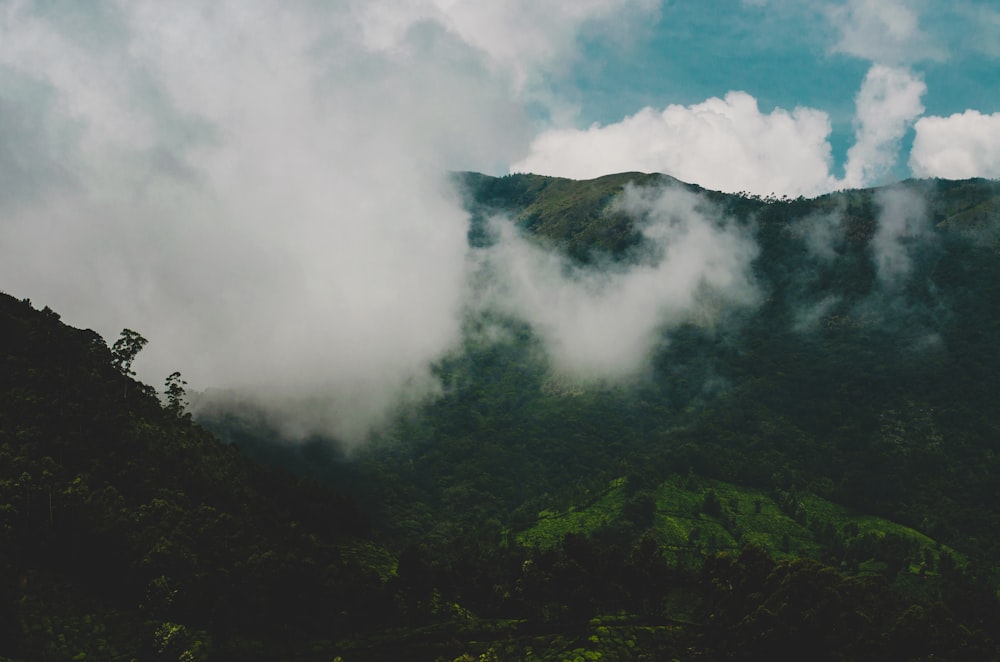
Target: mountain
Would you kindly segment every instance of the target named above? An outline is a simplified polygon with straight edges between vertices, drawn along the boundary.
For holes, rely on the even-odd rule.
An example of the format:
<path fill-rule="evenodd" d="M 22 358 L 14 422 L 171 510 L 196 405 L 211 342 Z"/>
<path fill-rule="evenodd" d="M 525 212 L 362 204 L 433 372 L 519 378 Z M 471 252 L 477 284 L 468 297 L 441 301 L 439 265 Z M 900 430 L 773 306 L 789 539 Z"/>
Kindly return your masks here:
<path fill-rule="evenodd" d="M 661 175 L 626 173 L 583 182 L 530 175 L 454 174 L 452 179 L 470 215 L 469 250 L 486 286 L 465 315 L 463 343 L 432 366 L 439 392 L 399 410 L 358 449 L 318 435 L 293 443 L 249 399 L 234 407 L 206 398 L 191 421 L 180 398 L 163 404 L 152 388 L 131 380 L 121 352 L 93 333 L 65 327 L 53 311 L 0 295 L 1 658 L 13 659 L 559 660 L 564 659 L 991 659 L 1000 655 L 1000 522 L 996 457 L 1000 413 L 994 405 L 1000 371 L 1000 182 L 910 181 L 878 189 L 839 192 L 809 200 L 730 195 L 700 189 Z M 630 371 L 565 351 L 577 332 L 607 322 Z M 553 287 L 552 310 L 526 305 L 516 284 L 498 281 L 511 263 L 538 277 L 531 286 Z M 606 306 L 611 313 L 564 326 L 555 314 L 564 299 Z M 626 299 L 667 279 L 667 307 L 649 316 L 650 298 Z"/>
<path fill-rule="evenodd" d="M 1000 183 L 988 181 L 912 181 L 884 189 L 840 192 L 814 199 L 770 200 L 700 191 L 654 175 L 622 174 L 583 183 L 524 174 L 500 178 L 457 174 L 473 218 L 471 243 L 489 244 L 484 222 L 498 213 L 511 218 L 523 234 L 587 268 L 602 269 L 609 259 L 625 264 L 642 254 L 642 227 L 613 202 L 627 185 L 682 187 L 752 234 L 758 251 L 751 265 L 758 300 L 706 323 L 691 317 L 667 329 L 648 357 L 648 369 L 637 380 L 572 383 L 554 371 L 539 333 L 530 323 L 489 311 L 470 321 L 465 346 L 437 364 L 443 395 L 404 418 L 359 454 L 360 465 L 393 472 L 391 479 L 366 481 L 415 493 L 366 497 L 379 504 L 436 504 L 455 516 L 397 512 L 388 520 L 414 522 L 413 529 L 431 533 L 464 518 L 462 529 L 492 521 L 496 529 L 524 530 L 540 510 L 563 509 L 621 477 L 642 472 L 647 483 L 687 472 L 767 491 L 807 491 L 834 502 L 914 527 L 980 561 L 984 572 L 994 573 L 1000 553 L 991 531 L 998 531 L 994 446 L 1000 420 L 992 403 L 1000 370 L 1000 352 L 992 340 L 1000 329 L 1000 268 L 996 241 L 1000 227 Z M 490 324 L 506 328 L 499 340 L 483 341 L 480 330 Z"/>

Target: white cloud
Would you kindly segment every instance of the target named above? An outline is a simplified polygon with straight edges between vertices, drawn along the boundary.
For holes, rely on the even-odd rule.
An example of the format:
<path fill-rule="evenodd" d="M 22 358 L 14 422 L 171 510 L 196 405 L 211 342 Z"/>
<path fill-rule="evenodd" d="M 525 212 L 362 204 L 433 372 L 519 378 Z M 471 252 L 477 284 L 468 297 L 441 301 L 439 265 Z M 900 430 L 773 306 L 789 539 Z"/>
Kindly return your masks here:
<path fill-rule="evenodd" d="M 584 24 L 601 21 L 613 17 L 620 21 L 622 12 L 633 17 L 656 12 L 660 3 L 653 0 L 584 0 L 568 3 L 557 0 L 512 0 L 500 3 L 485 3 L 471 0 L 384 0 L 360 5 L 360 22 L 366 44 L 376 49 L 392 49 L 405 40 L 407 31 L 424 20 L 437 21 L 461 37 L 463 41 L 487 53 L 497 62 L 522 64 L 521 68 L 535 68 L 539 64 L 564 58 L 572 54 L 575 40 Z"/>
<path fill-rule="evenodd" d="M 571 266 L 563 256 L 542 249 L 516 235 L 511 223 L 496 221 L 499 242 L 480 256 L 488 285 L 476 298 L 480 305 L 501 309 L 530 323 L 544 341 L 558 371 L 565 376 L 581 379 L 621 379 L 640 372 L 664 331 L 685 322 L 712 324 L 728 306 L 756 304 L 758 294 L 752 279 L 751 263 L 759 250 L 748 230 L 721 216 L 706 200 L 681 188 L 640 189 L 628 186 L 615 207 L 635 219 L 655 256 L 628 267 L 610 265 L 601 270 Z"/>
<path fill-rule="evenodd" d="M 925 60 L 944 60 L 947 56 L 947 50 L 920 27 L 919 15 L 923 3 L 912 0 L 848 0 L 845 4 L 831 6 L 828 10 L 829 19 L 840 30 L 840 38 L 831 50 L 885 64 L 904 64 Z"/>
<path fill-rule="evenodd" d="M 176 368 L 196 387 L 250 385 L 327 398 L 300 421 L 303 431 L 319 428 L 357 439 L 399 393 L 428 380 L 427 364 L 456 342 L 464 293 L 467 218 L 441 179 L 447 169 L 484 168 L 509 161 L 526 147 L 532 127 L 515 81 L 532 78 L 536 69 L 573 57 L 575 30 L 626 5 L 626 0 L 577 4 L 538 20 L 559 22 L 559 38 L 543 45 L 542 34 L 529 32 L 513 8 L 486 15 L 473 2 L 385 3 L 184 2 L 81 3 L 68 7 L 18 0 L 0 7 L 0 136 L 4 141 L 0 167 L 0 245 L 4 246 L 0 277 L 4 289 L 58 309 L 70 323 L 94 327 L 111 340 L 125 326 L 141 331 L 151 342 L 135 363 L 141 377 L 155 385 Z"/>
<path fill-rule="evenodd" d="M 907 69 L 875 64 L 869 70 L 856 97 L 855 142 L 849 151 L 843 179 L 831 175 L 830 120 L 824 111 L 798 107 L 791 112 L 778 108 L 767 114 L 760 112 L 755 98 L 744 92 L 729 92 L 724 99 L 712 98 L 691 106 L 671 105 L 661 112 L 648 108 L 617 123 L 583 129 L 551 129 L 534 138 L 529 155 L 513 164 L 510 170 L 584 179 L 625 171 L 663 172 L 710 189 L 732 192 L 747 191 L 757 194 L 817 195 L 838 188 L 853 188 L 885 183 L 897 162 L 902 137 L 924 109 L 921 100 L 927 88 L 921 79 Z"/>
<path fill-rule="evenodd" d="M 881 183 L 897 162 L 901 140 L 909 126 L 925 111 L 920 99 L 926 91 L 926 84 L 910 71 L 876 64 L 871 67 L 864 80 L 856 99 L 855 142 L 848 152 L 843 183 L 844 187 L 858 187 Z"/>
<path fill-rule="evenodd" d="M 962 113 L 944 117 L 930 116 L 921 118 L 915 125 L 916 136 L 910 155 L 910 166 L 915 176 L 960 179 L 975 177 L 1000 178 L 1000 112 L 987 116 L 975 110 L 968 110 Z"/>
<path fill-rule="evenodd" d="M 535 101 L 549 107 L 550 113 L 564 115 L 573 112 L 545 91 L 539 73 L 563 70 L 576 55 L 576 40 L 583 31 L 596 30 L 625 42 L 631 32 L 630 28 L 657 16 L 661 0 L 577 0 L 570 2 L 559 0 L 506 0 L 502 2 L 483 2 L 476 0 L 390 0 L 362 4 L 360 22 L 365 41 L 373 49 L 393 50 L 405 39 L 408 32 L 423 21 L 435 21 L 462 40 L 486 55 L 497 70 L 510 75 L 514 87 Z"/>
<path fill-rule="evenodd" d="M 691 106 L 671 105 L 661 112 L 648 108 L 615 124 L 584 129 L 554 129 L 543 133 L 533 141 L 529 155 L 511 166 L 511 170 L 584 179 L 621 171 L 665 172 L 680 179 L 712 189 L 734 192 L 746 190 L 762 194 L 773 193 L 794 195 L 819 193 L 831 189 L 834 180 L 830 177 L 831 149 L 827 139 L 831 129 L 827 114 L 814 109 L 796 108 L 791 112 L 778 108 L 767 114 L 761 113 L 754 97 L 743 92 L 729 92 L 724 99 L 713 98 Z"/>

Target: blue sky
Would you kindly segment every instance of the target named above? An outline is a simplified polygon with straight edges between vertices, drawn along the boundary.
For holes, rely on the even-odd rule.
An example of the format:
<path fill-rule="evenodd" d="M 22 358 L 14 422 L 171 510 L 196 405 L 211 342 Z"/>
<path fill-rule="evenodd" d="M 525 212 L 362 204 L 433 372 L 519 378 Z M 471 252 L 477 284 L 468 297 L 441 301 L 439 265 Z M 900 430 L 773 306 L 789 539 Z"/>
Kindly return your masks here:
<path fill-rule="evenodd" d="M 139 330 L 151 341 L 134 366 L 150 384 L 179 369 L 193 386 L 268 387 L 289 398 L 319 393 L 338 406 L 314 407 L 311 426 L 353 438 L 403 393 L 422 392 L 434 380 L 427 366 L 460 342 L 462 315 L 489 294 L 472 289 L 469 275 L 478 268 L 466 242 L 468 216 L 447 184 L 446 172 L 469 169 L 495 174 L 526 171 L 580 178 L 630 170 L 659 171 L 711 189 L 808 196 L 915 176 L 1000 178 L 1000 6 L 989 0 L 359 0 L 0 0 L 0 289 L 56 309 L 72 324 L 94 328 L 111 341 L 123 327 Z M 682 215 L 702 242 L 683 250 L 700 259 L 617 280 L 563 282 L 564 266 L 513 239 L 493 265 L 511 311 L 534 319 L 555 347 L 576 355 L 607 358 L 602 369 L 641 364 L 642 351 L 615 356 L 626 334 L 640 347 L 653 330 L 691 313 L 700 283 L 747 283 L 732 299 L 753 302 L 747 271 L 754 243 L 721 220 L 700 217 L 695 202 L 641 196 L 631 203 L 649 213 Z"/>
<path fill-rule="evenodd" d="M 556 82 L 580 109 L 573 125 L 582 130 L 594 123 L 613 126 L 645 107 L 661 110 L 672 104 L 691 106 L 732 91 L 744 91 L 756 99 L 761 114 L 807 106 L 827 114 L 830 126 L 831 175 L 842 180 L 849 149 L 855 142 L 858 117 L 855 101 L 867 73 L 875 65 L 891 67 L 922 83 L 926 88 L 918 98 L 920 111 L 913 107 L 892 139 L 894 162 L 887 162 L 868 178 L 792 185 L 793 192 L 811 194 L 830 187 L 873 185 L 914 175 L 952 177 L 1000 175 L 995 130 L 985 135 L 955 119 L 949 128 L 992 156 L 952 171 L 945 164 L 930 166 L 931 155 L 913 169 L 909 161 L 917 121 L 924 116 L 945 118 L 971 110 L 990 116 L 994 128 L 1000 121 L 994 114 L 1000 109 L 1000 7 L 991 2 L 930 3 L 898 0 L 839 2 L 764 0 L 708 0 L 701 2 L 667 2 L 656 5 L 643 25 L 637 26 L 625 40 L 598 31 L 582 34 L 580 52 L 568 76 Z M 558 155 L 546 153 L 546 158 L 529 159 L 517 165 L 559 172 Z M 716 188 L 737 188 L 738 177 Z M 566 168 L 567 174 L 583 174 L 583 169 Z M 750 188 L 765 186 L 764 182 L 748 182 Z"/>
<path fill-rule="evenodd" d="M 632 49 L 611 48 L 606 42 L 588 44 L 586 57 L 576 66 L 574 83 L 582 90 L 583 117 L 602 123 L 612 123 L 646 105 L 661 108 L 672 103 L 690 105 L 732 90 L 743 90 L 757 97 L 763 110 L 803 105 L 827 109 L 838 128 L 848 128 L 853 114 L 853 97 L 868 65 L 862 60 L 827 53 L 831 38 L 818 28 L 824 24 L 822 17 L 804 16 L 797 21 L 780 16 L 770 16 L 765 8 L 746 6 L 737 0 L 708 0 L 704 2 L 665 4 L 652 27 Z M 801 19 L 813 19 L 805 25 Z"/>
<path fill-rule="evenodd" d="M 701 2 L 663 3 L 658 19 L 642 34 L 632 49 L 614 48 L 606 42 L 584 39 L 586 53 L 574 72 L 574 83 L 583 89 L 584 115 L 593 121 L 612 122 L 644 105 L 663 106 L 669 103 L 691 104 L 738 88 L 757 96 L 763 109 L 804 105 L 826 109 L 835 119 L 835 125 L 849 125 L 853 112 L 853 97 L 872 59 L 835 50 L 842 30 L 828 15 L 829 8 L 815 2 L 785 3 L 785 8 L 774 8 L 775 3 L 752 5 L 736 0 L 705 0 Z M 1000 104 L 1000 66 L 995 52 L 989 54 L 976 45 L 962 42 L 971 32 L 980 31 L 983 39 L 1000 43 L 1000 24 L 972 25 L 978 12 L 997 17 L 1000 7 L 990 1 L 964 4 L 940 3 L 935 13 L 932 4 L 894 3 L 910 7 L 922 30 L 949 53 L 940 61 L 922 59 L 919 49 L 904 59 L 929 82 L 925 103 L 929 114 L 950 114 L 972 108 L 993 112 Z"/>

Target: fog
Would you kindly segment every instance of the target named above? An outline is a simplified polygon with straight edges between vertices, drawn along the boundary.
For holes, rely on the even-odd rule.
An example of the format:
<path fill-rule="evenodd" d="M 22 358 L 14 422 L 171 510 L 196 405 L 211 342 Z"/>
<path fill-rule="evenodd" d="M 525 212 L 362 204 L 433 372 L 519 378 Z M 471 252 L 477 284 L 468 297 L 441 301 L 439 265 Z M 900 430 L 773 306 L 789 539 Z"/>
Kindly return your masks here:
<path fill-rule="evenodd" d="M 833 209 L 811 214 L 796 222 L 792 230 L 803 240 L 810 255 L 821 263 L 833 262 L 844 242 L 843 220 L 844 212 L 844 203 L 842 198 L 838 198 Z"/>
<path fill-rule="evenodd" d="M 920 193 L 899 187 L 892 187 L 880 190 L 876 193 L 875 202 L 878 209 L 878 226 L 870 245 L 878 279 L 883 286 L 891 291 L 899 288 L 904 285 L 912 269 L 911 249 L 930 235 L 930 224 L 925 201 Z"/>
<path fill-rule="evenodd" d="M 495 244 L 484 251 L 467 246 L 468 214 L 447 180 L 448 171 L 471 170 L 499 174 L 528 157 L 544 132 L 573 125 L 575 92 L 553 83 L 590 47 L 624 45 L 659 15 L 656 0 L 532 1 L 484 3 L 431 0 L 412 2 L 120 2 L 56 3 L 13 0 L 0 8 L 0 288 L 58 311 L 69 324 L 96 329 L 111 343 L 126 326 L 150 340 L 134 364 L 140 379 L 158 388 L 177 369 L 195 390 L 260 403 L 291 438 L 322 432 L 356 444 L 396 405 L 436 393 L 430 365 L 460 345 L 463 314 L 488 307 L 525 320 L 539 336 L 557 371 L 573 379 L 624 379 L 636 373 L 674 327 L 688 322 L 712 327 L 732 308 L 756 305 L 760 296 L 749 269 L 758 252 L 750 230 L 725 217 L 704 199 L 680 189 L 628 189 L 616 205 L 635 219 L 646 248 L 623 262 L 584 269 L 520 236 L 509 220 L 494 219 Z M 703 150 L 666 150 L 704 160 L 708 172 L 737 163 L 730 185 L 766 193 L 785 178 L 809 175 L 810 186 L 788 183 L 789 190 L 811 192 L 880 179 L 893 167 L 901 138 L 922 110 L 923 81 L 907 69 L 873 65 L 857 97 L 857 134 L 842 181 L 830 174 L 829 118 L 808 109 L 762 112 L 749 94 L 672 108 L 677 120 L 655 127 L 689 127 L 697 116 L 754 119 L 750 124 L 716 122 Z M 908 247 L 920 210 L 888 195 L 872 254 L 886 286 L 906 278 Z M 829 250 L 828 222 L 814 223 L 816 255 Z M 760 135 L 776 149 L 747 149 L 737 161 L 733 147 Z M 656 144 L 688 145 L 672 133 Z M 628 143 L 650 143 L 650 132 Z"/>
<path fill-rule="evenodd" d="M 578 30 L 600 36 L 599 19 L 626 6 L 640 21 L 652 5 L 612 1 L 562 7 L 552 2 L 525 14 L 525 8 L 426 2 L 390 11 L 376 3 L 183 2 L 126 3 L 7 3 L 0 12 L 0 209 L 1 281 L 3 290 L 53 308 L 70 324 L 94 328 L 111 343 L 124 326 L 137 330 L 150 341 L 135 363 L 139 378 L 157 387 L 176 369 L 195 389 L 220 388 L 255 393 L 274 410 L 308 399 L 290 415 L 299 434 L 321 431 L 356 442 L 402 396 L 434 391 L 427 366 L 458 342 L 467 270 L 467 216 L 445 180 L 447 170 L 498 170 L 525 150 L 539 114 L 566 112 L 539 84 L 545 71 L 572 57 Z"/>
<path fill-rule="evenodd" d="M 565 377 L 586 380 L 620 380 L 639 373 L 658 344 L 669 341 L 669 330 L 685 322 L 711 327 L 728 308 L 757 304 L 758 294 L 750 266 L 759 251 L 749 228 L 725 217 L 705 199 L 678 186 L 641 188 L 630 185 L 612 204 L 612 210 L 631 216 L 643 236 L 642 250 L 630 260 L 594 266 L 579 267 L 557 252 L 546 250 L 519 235 L 512 223 L 501 218 L 494 219 L 495 244 L 480 257 L 479 267 L 488 273 L 475 297 L 479 306 L 499 310 L 527 321 L 544 342 L 558 372 Z"/>

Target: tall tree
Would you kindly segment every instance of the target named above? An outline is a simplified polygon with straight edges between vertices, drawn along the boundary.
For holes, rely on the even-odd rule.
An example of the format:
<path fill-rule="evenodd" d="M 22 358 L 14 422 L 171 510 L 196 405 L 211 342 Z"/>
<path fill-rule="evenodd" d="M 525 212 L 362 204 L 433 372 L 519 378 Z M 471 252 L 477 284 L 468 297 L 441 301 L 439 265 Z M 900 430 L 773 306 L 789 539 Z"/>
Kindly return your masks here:
<path fill-rule="evenodd" d="M 122 330 L 120 337 L 111 348 L 112 358 L 112 365 L 123 375 L 128 378 L 136 374 L 132 369 L 132 365 L 136 356 L 148 342 L 141 334 L 127 328 Z M 126 379 L 124 397 L 127 397 L 128 379 Z"/>
<path fill-rule="evenodd" d="M 165 379 L 165 392 L 167 399 L 167 410 L 179 417 L 184 416 L 184 412 L 187 405 L 185 397 L 186 393 L 184 387 L 188 382 L 183 380 L 179 371 L 175 371 Z"/>

